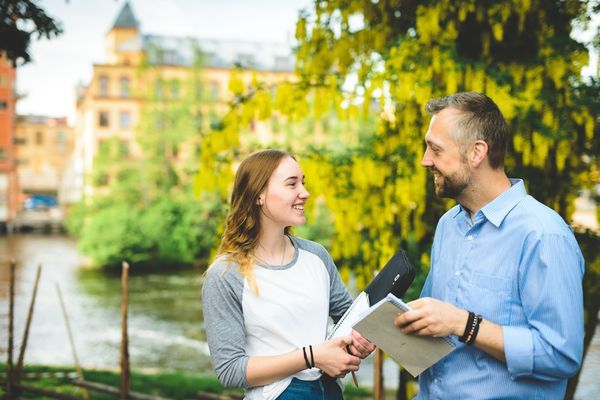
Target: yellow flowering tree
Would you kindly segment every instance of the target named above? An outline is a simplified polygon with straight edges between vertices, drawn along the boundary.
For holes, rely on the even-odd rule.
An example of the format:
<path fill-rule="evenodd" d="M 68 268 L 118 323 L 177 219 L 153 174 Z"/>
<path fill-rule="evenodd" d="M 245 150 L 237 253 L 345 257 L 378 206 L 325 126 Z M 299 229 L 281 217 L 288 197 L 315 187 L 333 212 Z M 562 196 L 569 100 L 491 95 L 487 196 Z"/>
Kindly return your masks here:
<path fill-rule="evenodd" d="M 582 188 L 592 188 L 600 180 L 598 120 L 600 105 L 598 80 L 581 78 L 581 71 L 588 61 L 588 49 L 570 36 L 575 25 L 585 28 L 591 13 L 598 11 L 598 4 L 591 1 L 495 0 L 480 2 L 469 0 L 323 0 L 314 3 L 314 8 L 300 13 L 296 29 L 297 81 L 273 88 L 256 83 L 249 88 L 237 84 L 236 98 L 221 130 L 205 137 L 198 187 L 217 185 L 225 190 L 231 179 L 229 166 L 214 162 L 215 158 L 231 162 L 235 156 L 232 149 L 239 145 L 239 128 L 253 119 L 280 113 L 295 121 L 308 116 L 319 119 L 325 111 L 336 110 L 339 119 L 357 120 L 376 113 L 378 120 L 374 133 L 356 145 L 335 153 L 321 149 L 292 149 L 303 154 L 301 161 L 313 192 L 322 195 L 333 216 L 335 231 L 331 248 L 333 256 L 344 267 L 352 267 L 359 289 L 397 248 L 405 247 L 426 272 L 429 262 L 429 250 L 437 220 L 449 205 L 436 198 L 431 181 L 419 164 L 429 117 L 423 110 L 428 99 L 460 91 L 483 91 L 498 104 L 514 133 L 506 165 L 509 175 L 524 178 L 530 194 L 556 210 L 569 222 L 574 210 L 574 201 Z M 586 293 L 588 314 L 598 313 L 600 294 Z M 586 259 L 598 259 L 598 250 L 590 246 Z M 226 171 L 230 178 L 224 179 L 214 172 Z"/>

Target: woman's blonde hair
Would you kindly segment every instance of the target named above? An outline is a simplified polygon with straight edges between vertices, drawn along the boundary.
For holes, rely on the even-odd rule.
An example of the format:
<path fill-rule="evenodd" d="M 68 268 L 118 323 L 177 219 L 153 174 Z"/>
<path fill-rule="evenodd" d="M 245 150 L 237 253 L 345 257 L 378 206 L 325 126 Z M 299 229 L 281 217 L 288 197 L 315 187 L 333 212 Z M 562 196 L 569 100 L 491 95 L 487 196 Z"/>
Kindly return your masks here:
<path fill-rule="evenodd" d="M 261 206 L 257 205 L 260 194 L 265 190 L 271 176 L 282 160 L 286 157 L 294 158 L 291 154 L 280 150 L 269 149 L 253 153 L 244 159 L 239 166 L 235 175 L 230 207 L 218 252 L 219 256 L 223 256 L 227 259 L 238 263 L 240 272 L 248 281 L 251 288 L 258 294 L 255 278 L 252 272 L 254 263 L 253 253 L 258 241 L 260 230 L 260 220 Z M 292 227 L 285 227 L 285 234 L 289 234 Z"/>

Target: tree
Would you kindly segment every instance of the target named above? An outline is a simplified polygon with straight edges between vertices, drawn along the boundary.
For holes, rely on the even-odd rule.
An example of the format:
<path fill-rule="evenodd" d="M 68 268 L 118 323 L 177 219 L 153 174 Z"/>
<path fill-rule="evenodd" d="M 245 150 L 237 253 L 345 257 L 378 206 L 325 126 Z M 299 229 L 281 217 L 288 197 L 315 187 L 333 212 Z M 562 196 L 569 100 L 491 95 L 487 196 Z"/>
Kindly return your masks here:
<path fill-rule="evenodd" d="M 497 102 L 514 133 L 505 167 L 510 175 L 524 178 L 532 195 L 556 210 L 569 222 L 574 209 L 574 201 L 582 188 L 593 188 L 599 177 L 600 140 L 597 129 L 600 106 L 598 80 L 581 78 L 581 70 L 588 60 L 587 48 L 570 36 L 574 25 L 585 26 L 597 4 L 587 1 L 496 0 L 485 2 L 462 0 L 417 1 L 413 0 L 327 0 L 314 3 L 314 9 L 300 14 L 296 29 L 298 82 L 276 88 L 273 110 L 285 114 L 292 120 L 323 109 L 336 109 L 340 118 L 355 118 L 374 112 L 380 117 L 374 134 L 357 147 L 340 152 L 316 151 L 306 152 L 302 165 L 314 192 L 324 195 L 327 206 L 334 215 L 335 234 L 331 250 L 335 259 L 343 265 L 353 267 L 360 288 L 398 247 L 407 247 L 412 258 L 422 267 L 421 282 L 429 264 L 429 250 L 437 220 L 452 202 L 436 199 L 431 181 L 419 164 L 429 117 L 423 110 L 428 99 L 460 91 L 483 91 Z M 258 101 L 265 89 L 258 85 L 250 91 L 240 94 L 217 137 L 227 136 L 227 142 L 206 139 L 212 147 L 201 163 L 201 177 L 215 173 L 214 165 L 209 156 L 228 161 L 238 127 L 257 115 Z M 598 298 L 598 286 L 586 285 L 586 298 Z M 587 246 L 585 259 L 596 259 L 599 249 Z M 585 323 L 596 323 L 593 317 Z"/>
<path fill-rule="evenodd" d="M 20 63 L 25 64 L 31 60 L 31 56 L 29 53 L 29 48 L 32 35 L 37 34 L 37 38 L 45 37 L 49 39 L 62 34 L 62 28 L 59 22 L 47 15 L 45 11 L 31 0 L 4 0 L 0 6 L 0 49 L 6 52 L 8 59 L 10 59 L 15 67 Z"/>
<path fill-rule="evenodd" d="M 224 208 L 222 200 L 209 192 L 199 197 L 194 196 L 192 183 L 197 167 L 197 159 L 202 122 L 199 116 L 204 105 L 200 60 L 193 67 L 179 69 L 178 74 L 164 74 L 162 69 L 143 62 L 137 72 L 139 86 L 143 90 L 136 94 L 143 100 L 140 121 L 136 129 L 136 142 L 129 144 L 117 137 L 101 142 L 94 163 L 94 172 L 91 178 L 95 188 L 93 197 L 77 208 L 77 220 L 68 224 L 78 237 L 80 249 L 98 266 L 117 266 L 125 259 L 134 263 L 164 267 L 172 265 L 187 265 L 207 260 L 218 243 L 218 227 L 224 217 Z"/>

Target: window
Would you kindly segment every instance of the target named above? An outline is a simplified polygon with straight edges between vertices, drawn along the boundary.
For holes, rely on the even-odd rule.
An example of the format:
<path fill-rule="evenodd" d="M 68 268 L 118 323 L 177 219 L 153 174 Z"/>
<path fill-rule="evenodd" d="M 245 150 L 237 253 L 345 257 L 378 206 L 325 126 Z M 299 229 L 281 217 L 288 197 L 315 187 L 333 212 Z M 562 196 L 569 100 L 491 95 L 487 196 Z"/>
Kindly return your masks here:
<path fill-rule="evenodd" d="M 109 113 L 106 111 L 100 111 L 99 114 L 99 118 L 98 123 L 100 127 L 108 127 L 109 125 Z"/>
<path fill-rule="evenodd" d="M 130 81 L 128 77 L 121 77 L 120 82 L 120 96 L 125 98 L 130 97 Z"/>
<path fill-rule="evenodd" d="M 0 160 L 4 160 L 6 159 L 6 155 L 7 153 L 5 148 L 1 147 L 0 148 Z"/>
<path fill-rule="evenodd" d="M 8 107 L 8 103 L 4 100 L 0 100 L 0 110 L 6 110 Z"/>
<path fill-rule="evenodd" d="M 100 96 L 109 96 L 109 79 L 108 77 L 103 75 L 99 77 L 99 86 Z"/>
<path fill-rule="evenodd" d="M 6 77 L 4 75 L 0 75 L 0 86 L 6 86 L 8 81 Z"/>
<path fill-rule="evenodd" d="M 43 143 L 43 133 L 41 131 L 37 131 L 36 133 L 35 131 L 35 141 L 36 145 L 42 145 Z"/>
<path fill-rule="evenodd" d="M 56 141 L 57 147 L 59 152 L 65 152 L 67 143 L 66 137 L 66 133 L 63 131 L 57 131 L 56 134 Z"/>
<path fill-rule="evenodd" d="M 13 143 L 16 145 L 26 145 L 27 143 L 27 138 L 25 137 L 14 137 L 13 139 Z"/>
<path fill-rule="evenodd" d="M 121 111 L 119 114 L 119 124 L 120 128 L 124 129 L 128 129 L 131 128 L 131 113 L 128 111 Z"/>

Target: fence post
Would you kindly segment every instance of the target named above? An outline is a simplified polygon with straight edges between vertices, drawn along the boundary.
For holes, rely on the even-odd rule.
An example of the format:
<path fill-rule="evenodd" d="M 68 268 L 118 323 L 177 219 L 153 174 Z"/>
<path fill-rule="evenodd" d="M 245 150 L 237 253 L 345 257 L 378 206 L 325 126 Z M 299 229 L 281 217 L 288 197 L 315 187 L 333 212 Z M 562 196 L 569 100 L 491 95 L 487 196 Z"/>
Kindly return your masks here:
<path fill-rule="evenodd" d="M 15 382 L 19 385 L 24 361 L 24 357 L 28 340 L 30 326 L 34 310 L 35 302 L 41 274 L 42 265 L 38 265 L 38 267 L 31 300 L 24 332 L 18 361 L 15 374 Z"/>
<path fill-rule="evenodd" d="M 63 299 L 62 292 L 57 282 L 53 283 L 56 287 L 56 293 L 58 293 L 58 300 L 60 304 L 60 308 L 62 309 L 63 316 L 65 319 L 65 324 L 67 327 L 67 333 L 69 336 L 69 342 L 71 346 L 71 353 L 73 353 L 73 359 L 75 362 L 75 367 L 77 371 L 77 376 L 82 382 L 84 379 L 83 372 L 79 363 L 79 357 L 77 357 L 77 351 L 75 348 L 75 341 L 73 338 L 73 332 L 71 329 L 71 324 L 69 321 L 69 315 L 67 312 L 67 308 Z M 88 394 L 87 390 L 83 390 L 83 398 L 86 400 L 88 399 Z"/>
<path fill-rule="evenodd" d="M 374 362 L 374 375 L 373 394 L 375 400 L 384 400 L 385 398 L 383 378 L 383 362 L 384 356 L 382 350 L 377 347 L 375 351 Z"/>
<path fill-rule="evenodd" d="M 14 320 L 14 295 L 15 275 L 16 261 L 11 259 L 10 264 L 9 289 L 9 306 L 8 347 L 7 374 L 6 397 L 9 400 L 13 400 L 13 382 L 13 342 Z"/>
<path fill-rule="evenodd" d="M 121 282 L 122 290 L 121 313 L 122 332 L 120 358 L 121 375 L 120 388 L 120 400 L 127 400 L 131 384 L 130 383 L 130 370 L 129 363 L 127 319 L 128 289 L 128 276 L 129 266 L 127 262 L 122 262 L 122 273 Z"/>

